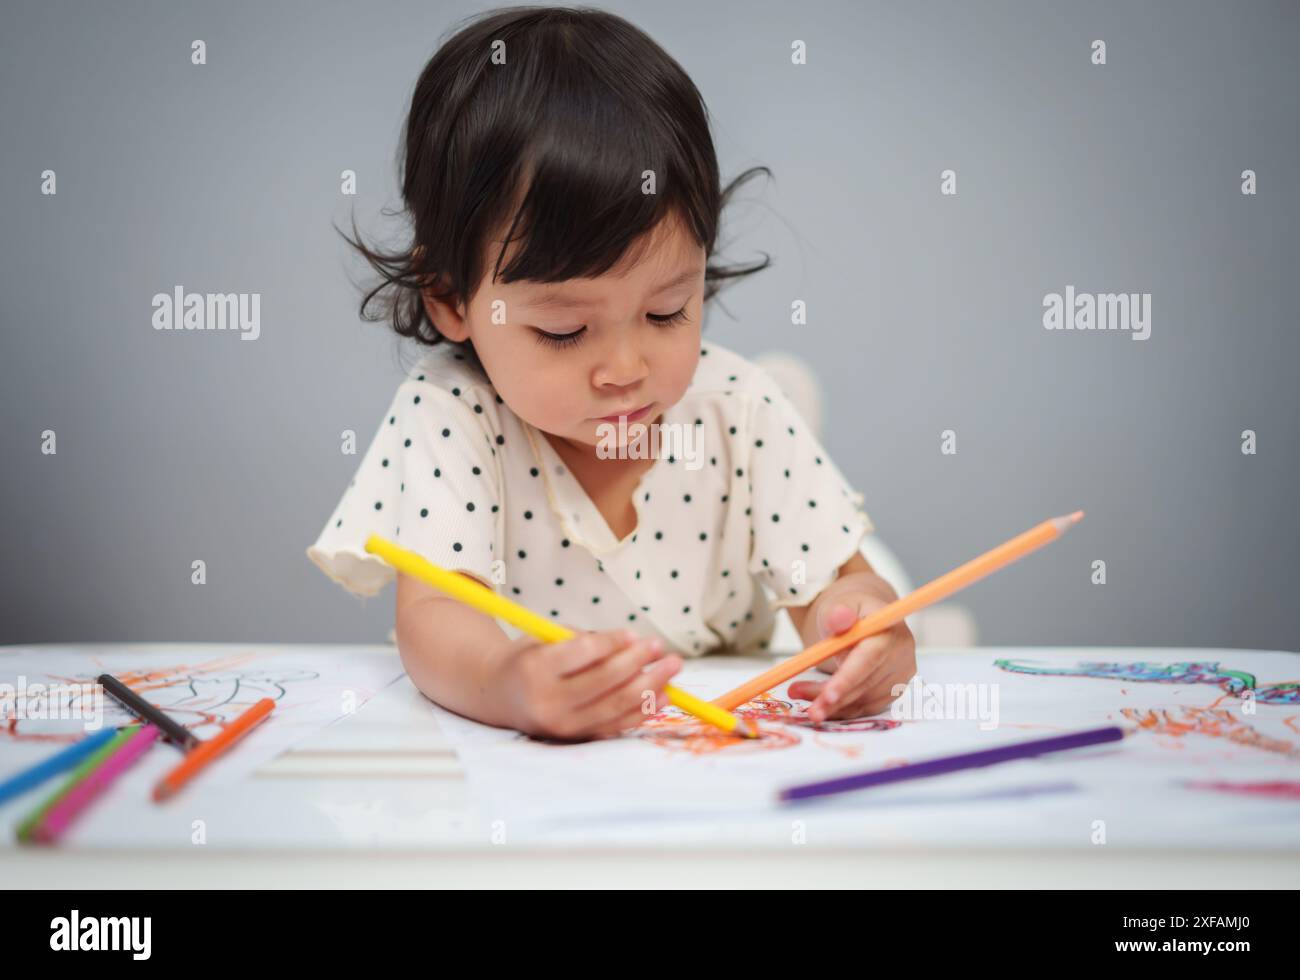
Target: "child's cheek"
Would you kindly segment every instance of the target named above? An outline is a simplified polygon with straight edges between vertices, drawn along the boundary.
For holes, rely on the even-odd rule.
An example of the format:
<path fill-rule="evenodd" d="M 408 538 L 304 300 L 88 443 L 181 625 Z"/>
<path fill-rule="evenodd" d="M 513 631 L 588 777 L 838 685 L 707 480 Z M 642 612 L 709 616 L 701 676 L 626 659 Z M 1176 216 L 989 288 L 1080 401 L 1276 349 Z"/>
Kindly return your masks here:
<path fill-rule="evenodd" d="M 513 378 L 512 396 L 502 395 L 516 414 L 529 424 L 544 431 L 568 437 L 594 438 L 596 422 L 588 419 L 590 403 L 584 399 L 585 380 L 579 377 L 568 377 L 560 371 L 523 371 Z"/>

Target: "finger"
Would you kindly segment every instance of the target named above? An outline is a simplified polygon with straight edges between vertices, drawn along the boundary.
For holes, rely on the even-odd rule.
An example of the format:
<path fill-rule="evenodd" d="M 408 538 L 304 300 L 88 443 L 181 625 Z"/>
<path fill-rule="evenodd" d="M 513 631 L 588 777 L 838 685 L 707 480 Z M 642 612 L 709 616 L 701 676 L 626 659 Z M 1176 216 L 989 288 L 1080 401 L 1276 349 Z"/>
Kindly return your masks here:
<path fill-rule="evenodd" d="M 895 669 L 895 651 L 890 647 L 859 680 L 853 693 L 841 694 L 839 707 L 842 712 L 851 702 L 861 707 L 864 701 L 876 699 L 890 672 Z"/>
<path fill-rule="evenodd" d="M 636 713 L 642 721 L 647 716 L 643 710 L 649 703 L 648 695 L 653 695 L 655 708 L 669 703 L 662 691 L 669 679 L 681 669 L 684 661 L 678 654 L 670 654 L 654 662 L 645 670 L 585 708 L 595 720 L 595 730 L 619 732 L 627 727 L 626 720 L 631 713 Z"/>
<path fill-rule="evenodd" d="M 889 709 L 900 696 L 914 675 L 914 671 L 910 666 L 904 670 L 889 670 L 879 679 L 870 682 L 868 691 L 863 700 L 858 717 L 879 714 Z M 897 687 L 899 694 L 894 693 Z"/>
<path fill-rule="evenodd" d="M 666 655 L 659 637 L 645 637 L 584 670 L 565 679 L 563 698 L 575 708 L 581 708 L 596 701 L 630 681 L 642 676 L 642 670 L 648 665 L 662 659 Z"/>
<path fill-rule="evenodd" d="M 836 672 L 842 664 L 848 652 L 842 652 L 834 654 L 816 665 L 816 669 L 820 672 L 827 674 L 832 674 Z"/>
<path fill-rule="evenodd" d="M 878 714 L 890 705 L 899 696 L 893 693 L 896 686 L 905 687 L 915 673 L 914 651 L 911 656 L 903 657 L 906 650 L 897 644 L 905 642 L 903 635 L 896 635 L 887 653 L 876 668 L 862 680 L 855 695 L 847 699 L 841 697 L 841 703 L 827 716 L 833 718 L 850 718 Z"/>
<path fill-rule="evenodd" d="M 869 688 L 859 695 L 854 697 L 847 703 L 840 704 L 828 713 L 827 720 L 845 720 L 865 718 L 881 711 L 880 700 L 877 695 L 878 687 L 875 682 L 869 682 Z"/>
<path fill-rule="evenodd" d="M 824 638 L 843 632 L 852 626 L 858 619 L 854 608 L 844 603 L 834 603 L 828 608 L 819 610 L 818 617 L 819 635 Z"/>
<path fill-rule="evenodd" d="M 852 605 L 840 601 L 818 612 L 818 635 L 823 639 L 840 634 L 854 626 L 865 613 L 860 603 Z M 848 655 L 848 649 L 836 653 L 819 663 L 816 669 L 823 673 L 831 674 L 837 672 Z"/>
<path fill-rule="evenodd" d="M 626 712 L 606 725 L 601 725 L 597 731 L 597 737 L 614 737 L 636 729 L 649 717 L 639 706 Z"/>
<path fill-rule="evenodd" d="M 800 680 L 790 684 L 787 692 L 789 697 L 801 700 L 814 701 L 827 682 L 823 681 Z"/>
<path fill-rule="evenodd" d="M 621 690 L 579 709 L 581 717 L 576 723 L 583 738 L 602 738 L 615 736 L 637 727 L 668 704 L 667 697 L 652 690 L 641 690 L 646 682 L 642 681 L 629 691 Z"/>
<path fill-rule="evenodd" d="M 862 640 L 851 650 L 840 669 L 823 686 L 817 697 L 807 709 L 808 717 L 815 722 L 820 722 L 830 716 L 832 711 L 857 698 L 862 686 L 885 661 L 892 638 L 886 635 L 876 635 Z"/>
<path fill-rule="evenodd" d="M 575 675 L 567 681 L 565 695 L 575 707 L 583 708 L 595 704 L 630 683 L 638 683 L 638 689 L 645 689 L 644 671 L 668 655 L 658 637 L 640 640 L 582 673 Z"/>
<path fill-rule="evenodd" d="M 581 672 L 634 642 L 639 637 L 632 629 L 582 633 L 563 644 L 563 649 L 555 652 L 552 665 L 559 677 L 567 677 Z"/>

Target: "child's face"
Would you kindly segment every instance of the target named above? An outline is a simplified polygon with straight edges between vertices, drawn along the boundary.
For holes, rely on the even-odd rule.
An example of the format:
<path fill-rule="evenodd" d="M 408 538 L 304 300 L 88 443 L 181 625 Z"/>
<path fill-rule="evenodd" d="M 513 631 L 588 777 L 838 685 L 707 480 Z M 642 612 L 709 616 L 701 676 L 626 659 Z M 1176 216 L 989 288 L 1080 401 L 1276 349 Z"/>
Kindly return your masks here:
<path fill-rule="evenodd" d="M 682 397 L 691 382 L 698 362 L 706 254 L 678 221 L 670 217 L 649 233 L 649 243 L 635 266 L 625 262 L 601 276 L 550 284 L 522 281 L 507 284 L 488 281 L 501 241 L 492 243 L 485 278 L 466 309 L 454 308 L 425 296 L 431 318 L 445 336 L 454 341 L 469 338 L 501 399 L 523 420 L 588 455 L 600 440 L 605 417 L 629 413 L 628 426 L 651 423 Z M 543 306 L 546 298 L 563 298 L 565 305 Z M 632 413 L 648 404 L 650 409 L 639 416 Z M 543 331 L 559 338 L 559 343 L 541 335 Z M 681 311 L 675 322 L 664 321 Z"/>

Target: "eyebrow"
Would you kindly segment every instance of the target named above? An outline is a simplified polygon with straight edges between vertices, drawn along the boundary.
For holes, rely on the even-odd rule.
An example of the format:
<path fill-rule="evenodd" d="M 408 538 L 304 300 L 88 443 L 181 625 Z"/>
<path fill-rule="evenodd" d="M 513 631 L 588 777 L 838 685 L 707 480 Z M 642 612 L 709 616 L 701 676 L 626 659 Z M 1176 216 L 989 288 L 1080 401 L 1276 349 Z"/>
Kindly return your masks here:
<path fill-rule="evenodd" d="M 558 292 L 551 292 L 520 304 L 531 310 L 564 309 L 584 308 L 592 305 L 589 301 L 574 297 L 570 297 Z M 701 274 L 699 268 L 690 268 L 656 287 L 651 294 L 655 295 L 695 279 Z"/>

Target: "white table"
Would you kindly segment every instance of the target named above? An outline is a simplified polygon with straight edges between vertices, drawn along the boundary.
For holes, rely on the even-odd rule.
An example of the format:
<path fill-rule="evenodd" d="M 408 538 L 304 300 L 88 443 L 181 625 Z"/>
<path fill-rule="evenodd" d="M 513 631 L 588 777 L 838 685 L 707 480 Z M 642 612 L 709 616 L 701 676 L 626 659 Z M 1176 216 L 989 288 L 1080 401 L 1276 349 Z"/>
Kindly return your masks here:
<path fill-rule="evenodd" d="M 1300 887 L 1300 833 L 1295 847 L 1271 850 L 1202 848 L 1023 848 L 1010 841 L 987 847 L 920 846 L 864 840 L 819 847 L 816 841 L 793 843 L 786 834 L 748 833 L 739 826 L 706 826 L 670 845 L 493 842 L 491 828 L 471 811 L 465 776 L 447 742 L 430 726 L 415 744 L 397 752 L 385 747 L 395 726 L 408 735 L 420 700 L 405 677 L 341 724 L 334 725 L 265 764 L 237 787 L 201 798 L 209 839 L 202 845 L 191 844 L 186 812 L 176 828 L 158 827 L 170 842 L 110 847 L 19 848 L 8 837 L 0 843 L 0 875 L 8 885 L 27 888 L 170 887 L 182 880 L 189 887 L 334 886 L 708 886 L 723 880 L 738 887 L 793 886 L 1169 888 L 1214 887 Z M 1151 660 L 1192 659 L 1201 652 L 1162 648 L 1145 651 Z M 387 651 L 401 670 L 393 647 L 320 647 L 322 658 L 357 650 Z M 1077 648 L 1078 659 L 1106 659 L 1114 650 Z M 1033 650 L 989 648 L 979 655 L 1023 657 Z M 248 646 L 201 645 L 205 656 Z M 1272 803 L 1293 807 L 1300 828 L 1300 804 Z"/>

